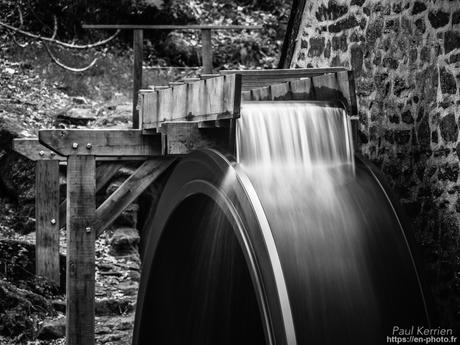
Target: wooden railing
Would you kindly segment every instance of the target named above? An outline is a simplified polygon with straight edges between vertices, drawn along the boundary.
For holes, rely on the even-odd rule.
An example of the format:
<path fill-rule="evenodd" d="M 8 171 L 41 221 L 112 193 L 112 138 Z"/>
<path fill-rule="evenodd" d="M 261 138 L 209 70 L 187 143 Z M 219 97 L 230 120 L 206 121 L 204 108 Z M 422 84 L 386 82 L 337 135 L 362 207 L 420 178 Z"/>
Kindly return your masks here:
<path fill-rule="evenodd" d="M 200 30 L 202 39 L 202 54 L 203 74 L 211 74 L 213 68 L 212 61 L 212 30 L 259 30 L 263 28 L 262 26 L 226 25 L 133 25 L 111 24 L 98 25 L 86 24 L 81 26 L 85 29 L 110 30 L 114 29 L 119 30 L 133 30 L 133 46 L 134 54 L 133 77 L 133 128 L 137 129 L 140 125 L 139 118 L 139 112 L 137 108 L 138 102 L 138 93 L 142 86 L 142 71 L 143 49 L 143 30 Z"/>

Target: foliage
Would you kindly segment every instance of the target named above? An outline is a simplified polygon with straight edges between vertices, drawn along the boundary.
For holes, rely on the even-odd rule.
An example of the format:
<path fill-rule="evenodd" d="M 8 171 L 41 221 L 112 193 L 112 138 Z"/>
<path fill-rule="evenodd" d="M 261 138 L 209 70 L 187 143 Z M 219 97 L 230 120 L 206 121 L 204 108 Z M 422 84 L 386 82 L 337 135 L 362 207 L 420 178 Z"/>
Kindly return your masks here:
<path fill-rule="evenodd" d="M 275 68 L 283 38 L 289 10 L 289 2 L 278 0 L 238 0 L 234 1 L 226 0 L 209 1 L 201 0 L 164 0 L 162 7 L 158 8 L 159 0 L 100 0 L 96 1 L 80 0 L 61 0 L 57 1 L 37 0 L 2 0 L 0 4 L 0 14 L 11 24 L 21 27 L 20 14 L 23 19 L 24 28 L 43 35 L 52 35 L 56 16 L 58 25 L 57 38 L 62 40 L 93 41 L 107 36 L 107 32 L 96 30 L 85 30 L 81 28 L 81 23 L 108 24 L 124 23 L 147 24 L 195 24 L 204 23 L 211 24 L 264 25 L 261 31 L 218 31 L 213 34 L 214 63 L 216 68 L 245 68 L 250 67 Z M 149 31 L 144 34 L 147 42 L 145 54 L 150 64 L 164 66 L 199 66 L 201 62 L 201 39 L 196 31 Z M 117 44 L 125 47 L 131 45 L 131 33 L 124 30 Z"/>

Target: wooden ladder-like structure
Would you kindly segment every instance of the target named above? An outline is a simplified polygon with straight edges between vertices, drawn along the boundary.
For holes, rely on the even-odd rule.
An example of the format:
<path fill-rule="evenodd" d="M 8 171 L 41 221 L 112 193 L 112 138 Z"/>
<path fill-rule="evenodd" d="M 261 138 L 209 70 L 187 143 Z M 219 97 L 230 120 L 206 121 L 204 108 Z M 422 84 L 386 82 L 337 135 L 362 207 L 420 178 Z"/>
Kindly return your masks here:
<path fill-rule="evenodd" d="M 169 87 L 161 87 L 151 90 L 140 90 L 139 97 L 140 129 L 58 129 L 40 130 L 37 139 L 14 139 L 14 150 L 36 162 L 36 272 L 59 285 L 59 228 L 65 224 L 67 231 L 67 254 L 66 293 L 67 303 L 66 336 L 68 345 L 94 345 L 95 267 L 95 239 L 153 182 L 181 156 L 193 150 L 204 148 L 215 148 L 222 151 L 234 153 L 234 137 L 235 121 L 240 115 L 240 104 L 245 101 L 282 100 L 313 100 L 341 102 L 352 118 L 353 127 L 356 132 L 357 106 L 352 72 L 342 68 L 317 69 L 230 71 L 223 71 L 218 75 L 203 75 L 201 79 L 186 79 Z M 117 172 L 125 162 L 133 160 L 142 162 L 135 172 L 96 209 L 95 195 Z M 63 203 L 59 203 L 59 164 L 67 164 L 67 197 Z"/>

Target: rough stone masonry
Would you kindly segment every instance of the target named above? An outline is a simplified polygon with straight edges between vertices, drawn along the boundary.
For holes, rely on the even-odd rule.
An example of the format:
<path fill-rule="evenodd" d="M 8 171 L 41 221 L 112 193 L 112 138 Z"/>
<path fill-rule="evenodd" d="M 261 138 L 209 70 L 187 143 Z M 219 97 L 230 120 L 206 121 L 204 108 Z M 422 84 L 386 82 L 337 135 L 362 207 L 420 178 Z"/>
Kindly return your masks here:
<path fill-rule="evenodd" d="M 460 261 L 459 228 L 460 203 L 459 168 L 460 143 L 459 138 L 460 93 L 460 0 L 320 0 L 306 2 L 290 68 L 307 67 L 346 66 L 352 68 L 355 73 L 359 110 L 361 151 L 380 167 L 396 191 L 412 223 L 416 242 L 422 253 L 425 273 L 434 296 L 439 315 L 437 322 L 445 326 L 460 329 Z"/>

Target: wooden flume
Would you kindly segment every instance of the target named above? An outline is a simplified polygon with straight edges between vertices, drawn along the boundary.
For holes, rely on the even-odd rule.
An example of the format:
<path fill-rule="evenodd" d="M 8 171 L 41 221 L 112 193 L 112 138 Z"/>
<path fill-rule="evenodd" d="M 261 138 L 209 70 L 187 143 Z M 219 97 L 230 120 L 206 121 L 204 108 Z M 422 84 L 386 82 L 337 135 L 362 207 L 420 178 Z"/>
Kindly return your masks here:
<path fill-rule="evenodd" d="M 94 345 L 94 241 L 129 204 L 133 201 L 157 178 L 168 171 L 170 166 L 184 155 L 197 149 L 214 148 L 224 153 L 234 154 L 235 121 L 240 115 L 240 107 L 246 101 L 269 100 L 324 100 L 341 102 L 353 119 L 357 114 L 357 109 L 352 72 L 342 69 L 327 69 L 273 70 L 267 71 L 222 71 L 220 75 L 203 75 L 201 79 L 188 79 L 165 88 L 141 91 L 139 95 L 139 129 L 126 130 L 72 130 L 60 129 L 39 131 L 38 138 L 14 140 L 14 150 L 37 163 L 37 200 L 36 204 L 37 232 L 37 273 L 59 284 L 59 227 L 66 226 L 68 243 L 67 260 L 67 345 Z M 138 160 L 141 164 L 131 177 L 100 206 L 96 210 L 95 195 L 122 166 L 123 161 Z M 67 164 L 67 198 L 64 204 L 59 205 L 58 177 L 60 164 Z M 96 160 L 101 162 L 96 168 Z"/>

